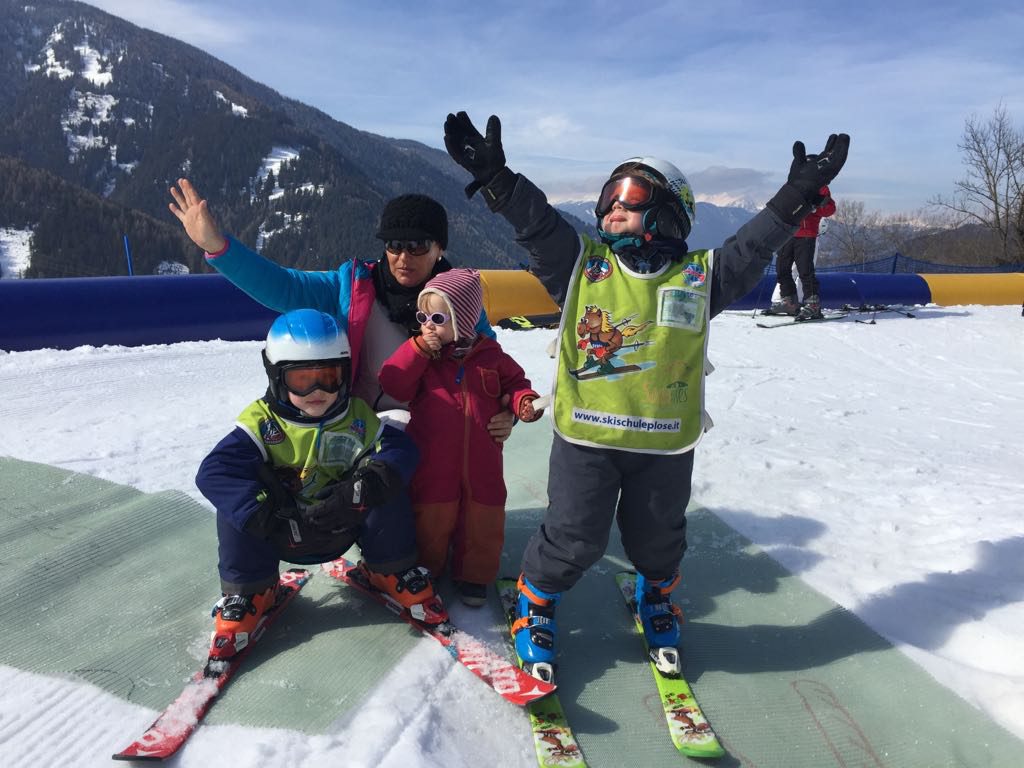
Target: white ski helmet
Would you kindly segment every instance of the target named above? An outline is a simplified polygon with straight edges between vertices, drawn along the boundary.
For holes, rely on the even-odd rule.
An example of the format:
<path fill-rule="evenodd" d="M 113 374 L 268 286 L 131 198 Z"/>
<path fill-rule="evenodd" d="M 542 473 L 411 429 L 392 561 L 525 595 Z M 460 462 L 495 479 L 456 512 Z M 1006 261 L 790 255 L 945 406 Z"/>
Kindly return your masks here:
<path fill-rule="evenodd" d="M 695 198 L 688 179 L 676 166 L 666 161 L 649 156 L 638 156 L 626 160 L 614 169 L 609 178 L 609 183 L 625 176 L 638 175 L 650 180 L 659 194 L 655 194 L 648 205 L 643 206 L 645 231 L 665 238 L 685 240 L 689 235 L 696 220 Z M 608 210 L 602 210 L 600 200 L 594 213 L 601 219 Z"/>

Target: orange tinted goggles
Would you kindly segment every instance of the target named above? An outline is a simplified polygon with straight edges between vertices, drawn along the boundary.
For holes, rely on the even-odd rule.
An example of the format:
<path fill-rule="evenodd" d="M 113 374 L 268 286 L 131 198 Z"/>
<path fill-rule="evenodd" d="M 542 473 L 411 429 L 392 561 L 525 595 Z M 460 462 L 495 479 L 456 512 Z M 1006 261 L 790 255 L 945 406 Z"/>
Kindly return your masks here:
<path fill-rule="evenodd" d="M 595 211 L 597 217 L 603 217 L 611 210 L 615 203 L 619 203 L 628 210 L 637 210 L 645 207 L 654 200 L 655 189 L 651 181 L 641 176 L 625 176 L 609 180 L 602 189 Z"/>
<path fill-rule="evenodd" d="M 342 387 L 343 374 L 341 364 L 337 365 L 310 367 L 293 367 L 285 368 L 282 373 L 282 383 L 288 391 L 300 397 L 308 395 L 318 389 L 330 394 L 337 393 Z"/>

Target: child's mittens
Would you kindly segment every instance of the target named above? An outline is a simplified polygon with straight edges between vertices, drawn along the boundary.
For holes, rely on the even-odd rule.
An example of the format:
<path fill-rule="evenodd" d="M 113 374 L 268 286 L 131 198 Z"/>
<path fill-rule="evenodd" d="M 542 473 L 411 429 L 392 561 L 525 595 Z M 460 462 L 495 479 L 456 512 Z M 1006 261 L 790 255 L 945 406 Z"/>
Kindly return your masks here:
<path fill-rule="evenodd" d="M 521 421 L 529 423 L 538 420 L 543 414 L 543 409 L 550 402 L 550 397 L 544 397 L 524 396 L 520 402 L 518 417 Z"/>
<path fill-rule="evenodd" d="M 425 335 L 421 334 L 412 338 L 411 341 L 423 355 L 432 359 L 438 359 L 440 355 L 439 351 L 441 346 L 438 340 L 434 337 L 432 345 Z"/>

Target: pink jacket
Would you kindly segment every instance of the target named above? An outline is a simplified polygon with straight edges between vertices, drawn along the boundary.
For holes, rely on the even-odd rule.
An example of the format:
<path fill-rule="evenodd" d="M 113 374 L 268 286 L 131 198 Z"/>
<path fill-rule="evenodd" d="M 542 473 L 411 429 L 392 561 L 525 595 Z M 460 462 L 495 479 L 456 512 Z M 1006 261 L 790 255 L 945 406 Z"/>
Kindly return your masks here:
<path fill-rule="evenodd" d="M 411 493 L 414 504 L 446 502 L 459 499 L 463 485 L 471 490 L 473 500 L 483 504 L 504 505 L 505 495 L 502 467 L 502 445 L 493 439 L 486 429 L 489 419 L 505 408 L 500 401 L 507 393 L 511 399 L 507 407 L 517 414 L 524 396 L 538 397 L 523 370 L 493 339 L 480 336 L 465 357 L 454 357 L 451 344 L 443 349 L 440 359 L 431 359 L 412 339 L 401 345 L 381 368 L 380 386 L 393 399 L 410 402 L 411 419 L 407 430 L 421 452 L 421 462 L 412 483 Z"/>

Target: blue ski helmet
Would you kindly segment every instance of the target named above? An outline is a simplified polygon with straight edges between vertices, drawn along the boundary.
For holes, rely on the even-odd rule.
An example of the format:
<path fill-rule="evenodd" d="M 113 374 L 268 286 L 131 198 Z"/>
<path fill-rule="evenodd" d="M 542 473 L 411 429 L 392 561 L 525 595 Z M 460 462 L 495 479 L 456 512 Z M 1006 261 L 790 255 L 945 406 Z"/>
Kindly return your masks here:
<path fill-rule="evenodd" d="M 263 352 L 263 360 L 269 383 L 270 402 L 272 407 L 288 418 L 306 418 L 289 402 L 285 376 L 288 369 L 324 367 L 339 365 L 341 369 L 337 401 L 328 412 L 315 421 L 321 421 L 345 413 L 348 407 L 351 383 L 351 351 L 347 336 L 334 318 L 327 314 L 313 309 L 300 309 L 283 314 L 274 321 L 269 330 Z"/>

